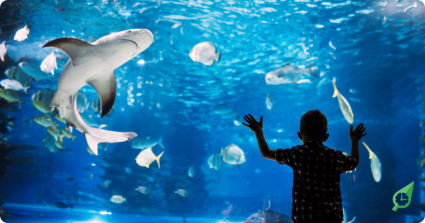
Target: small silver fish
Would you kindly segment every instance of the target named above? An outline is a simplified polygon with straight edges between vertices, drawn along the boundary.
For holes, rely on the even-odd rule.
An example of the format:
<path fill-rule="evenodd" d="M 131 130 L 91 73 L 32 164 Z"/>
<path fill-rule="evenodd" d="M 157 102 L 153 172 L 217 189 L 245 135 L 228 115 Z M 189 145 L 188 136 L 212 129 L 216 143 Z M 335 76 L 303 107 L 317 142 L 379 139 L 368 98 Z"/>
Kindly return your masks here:
<path fill-rule="evenodd" d="M 11 89 L 17 91 L 22 90 L 26 93 L 28 92 L 26 91 L 30 88 L 29 86 L 25 87 L 23 87 L 21 83 L 15 80 L 11 79 L 4 79 L 0 81 L 0 85 L 4 87 L 6 89 Z"/>
<path fill-rule="evenodd" d="M 47 56 L 42 62 L 40 66 L 41 70 L 46 73 L 52 73 L 50 74 L 54 75 L 54 70 L 55 68 L 58 69 L 56 59 L 56 57 L 53 50 L 52 53 Z"/>
<path fill-rule="evenodd" d="M 30 31 L 28 27 L 29 26 L 25 26 L 24 28 L 19 29 L 16 33 L 14 37 L 14 40 L 18 41 L 22 41 L 28 38 L 28 35 Z"/>
<path fill-rule="evenodd" d="M 207 41 L 199 43 L 192 48 L 189 54 L 189 56 L 194 62 L 198 62 L 208 66 L 213 65 L 214 61 L 219 62 L 221 56 L 221 52 L 216 53 L 216 48 L 211 42 Z"/>
<path fill-rule="evenodd" d="M 265 77 L 266 83 L 270 85 L 275 85 L 291 83 L 299 84 L 298 80 L 303 74 L 310 73 L 311 75 L 318 76 L 318 75 L 314 73 L 311 69 L 314 64 L 314 63 L 309 66 L 310 67 L 305 68 L 301 68 L 293 66 L 288 63 L 284 66 L 267 73 Z"/>
<path fill-rule="evenodd" d="M 273 106 L 274 102 L 274 98 L 272 94 L 270 93 L 269 93 L 266 98 L 266 105 L 268 110 L 271 110 Z"/>

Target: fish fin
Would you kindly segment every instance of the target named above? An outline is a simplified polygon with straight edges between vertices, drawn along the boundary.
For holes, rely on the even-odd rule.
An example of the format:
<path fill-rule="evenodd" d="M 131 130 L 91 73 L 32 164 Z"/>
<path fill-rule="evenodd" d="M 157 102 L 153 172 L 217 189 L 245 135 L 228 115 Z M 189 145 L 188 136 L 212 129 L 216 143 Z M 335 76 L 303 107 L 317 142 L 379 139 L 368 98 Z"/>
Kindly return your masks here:
<path fill-rule="evenodd" d="M 298 85 L 299 83 L 296 81 L 294 81 L 292 82 Z"/>
<path fill-rule="evenodd" d="M 217 61 L 215 62 L 219 62 L 219 61 L 221 57 L 221 52 L 218 52 L 215 56 L 215 58 L 213 58 Z"/>
<path fill-rule="evenodd" d="M 19 100 L 18 98 L 18 109 L 22 108 L 21 107 L 21 103 L 25 101 L 23 100 Z"/>
<path fill-rule="evenodd" d="M 107 127 L 107 124 L 103 124 L 99 126 L 99 129 L 103 129 L 103 128 Z"/>
<path fill-rule="evenodd" d="M 44 45 L 42 48 L 48 47 L 52 47 L 60 49 L 66 53 L 71 59 L 73 66 L 77 66 L 81 64 L 85 61 L 88 49 L 92 46 L 91 44 L 81 40 L 73 38 L 60 38 L 53 40 Z"/>
<path fill-rule="evenodd" d="M 27 94 L 27 90 L 31 87 L 29 86 L 27 87 L 25 87 L 23 88 L 26 94 Z"/>
<path fill-rule="evenodd" d="M 2 59 L 3 62 L 4 60 L 4 56 L 5 58 L 4 54 L 1 59 Z"/>
<path fill-rule="evenodd" d="M 160 159 L 164 152 L 164 150 L 161 154 L 156 157 L 156 160 L 158 164 L 158 168 L 160 169 Z"/>
<path fill-rule="evenodd" d="M 65 135 L 59 135 L 59 139 L 62 143 L 63 141 L 63 137 L 65 137 Z"/>
<path fill-rule="evenodd" d="M 334 89 L 334 93 L 332 97 L 337 97 L 339 93 L 339 91 L 337 89 L 335 82 L 335 80 L 332 80 L 332 82 Z"/>
<path fill-rule="evenodd" d="M 162 138 L 160 138 L 158 142 L 158 145 L 162 147 L 163 149 L 164 147 L 162 143 Z"/>
<path fill-rule="evenodd" d="M 316 64 L 314 63 L 309 66 L 308 67 L 308 71 L 310 74 L 318 77 L 319 76 L 310 69 Z"/>
<path fill-rule="evenodd" d="M 72 141 L 75 141 L 73 140 L 77 137 L 75 136 L 71 136 Z"/>
<path fill-rule="evenodd" d="M 97 77 L 98 75 L 93 76 L 92 78 L 87 81 L 87 83 L 94 87 L 100 98 L 101 102 L 101 118 L 107 114 L 112 108 L 114 104 L 116 95 L 116 81 L 114 71 L 113 71 L 108 74 L 100 74 L 104 77 Z"/>
<path fill-rule="evenodd" d="M 364 146 L 365 146 L 369 153 L 369 159 L 372 159 L 373 155 L 374 155 L 372 151 L 370 149 L 365 142 L 362 142 Z"/>

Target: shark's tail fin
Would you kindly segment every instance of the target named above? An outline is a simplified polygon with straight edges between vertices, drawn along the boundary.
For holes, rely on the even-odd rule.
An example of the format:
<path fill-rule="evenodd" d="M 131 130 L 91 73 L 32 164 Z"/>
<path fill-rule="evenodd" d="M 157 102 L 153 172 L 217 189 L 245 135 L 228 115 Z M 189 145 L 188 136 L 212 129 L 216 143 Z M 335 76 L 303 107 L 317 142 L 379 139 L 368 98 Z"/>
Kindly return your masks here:
<path fill-rule="evenodd" d="M 312 64 L 308 67 L 308 71 L 310 74 L 318 77 L 319 76 L 310 69 L 316 64 L 314 63 Z"/>
<path fill-rule="evenodd" d="M 86 133 L 85 134 L 86 139 L 90 149 L 95 155 L 98 155 L 98 144 L 107 142 L 108 143 L 114 143 L 128 141 L 137 136 L 137 134 L 133 132 L 117 132 L 94 128 L 90 128 L 90 130 Z"/>

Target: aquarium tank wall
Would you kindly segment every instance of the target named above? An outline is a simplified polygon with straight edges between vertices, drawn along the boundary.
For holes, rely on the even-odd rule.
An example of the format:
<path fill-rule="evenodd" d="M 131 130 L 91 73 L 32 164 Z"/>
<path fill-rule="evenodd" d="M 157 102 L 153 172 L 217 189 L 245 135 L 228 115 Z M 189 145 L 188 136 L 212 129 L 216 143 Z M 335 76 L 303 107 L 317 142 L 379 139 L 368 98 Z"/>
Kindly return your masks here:
<path fill-rule="evenodd" d="M 244 117 L 249 114 L 262 124 L 265 140 L 271 150 L 286 149 L 303 144 L 297 135 L 302 115 L 316 108 L 326 115 L 328 140 L 323 144 L 331 150 L 351 154 L 350 127 L 363 123 L 367 133 L 359 142 L 359 162 L 356 169 L 339 174 L 344 222 L 367 223 L 421 222 L 425 218 L 424 185 L 425 73 L 425 2 L 414 0 L 256 0 L 250 1 L 212 0 L 169 1 L 165 0 L 0 0 L 0 213 L 1 222 L 82 222 L 95 223 L 140 222 L 292 222 L 294 172 L 291 167 L 263 157 L 254 132 L 247 127 Z"/>

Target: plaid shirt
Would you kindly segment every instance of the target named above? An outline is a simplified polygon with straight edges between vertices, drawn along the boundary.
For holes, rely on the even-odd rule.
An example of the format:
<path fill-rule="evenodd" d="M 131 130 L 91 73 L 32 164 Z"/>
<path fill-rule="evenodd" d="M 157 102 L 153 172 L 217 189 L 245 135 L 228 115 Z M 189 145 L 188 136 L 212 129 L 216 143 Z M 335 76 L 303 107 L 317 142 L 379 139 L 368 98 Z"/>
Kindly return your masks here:
<path fill-rule="evenodd" d="M 290 149 L 278 149 L 276 152 L 276 161 L 283 165 L 286 164 L 293 169 L 293 177 L 292 198 L 293 196 L 291 217 L 294 222 L 298 220 L 303 221 L 316 218 L 322 216 L 326 216 L 338 218 L 342 221 L 343 219 L 342 200 L 340 190 L 340 174 L 348 171 L 353 170 L 357 167 L 357 163 L 356 159 L 350 156 L 345 156 L 342 152 L 335 149 L 330 149 L 323 145 L 316 142 L 309 142 L 305 144 L 293 147 Z"/>

